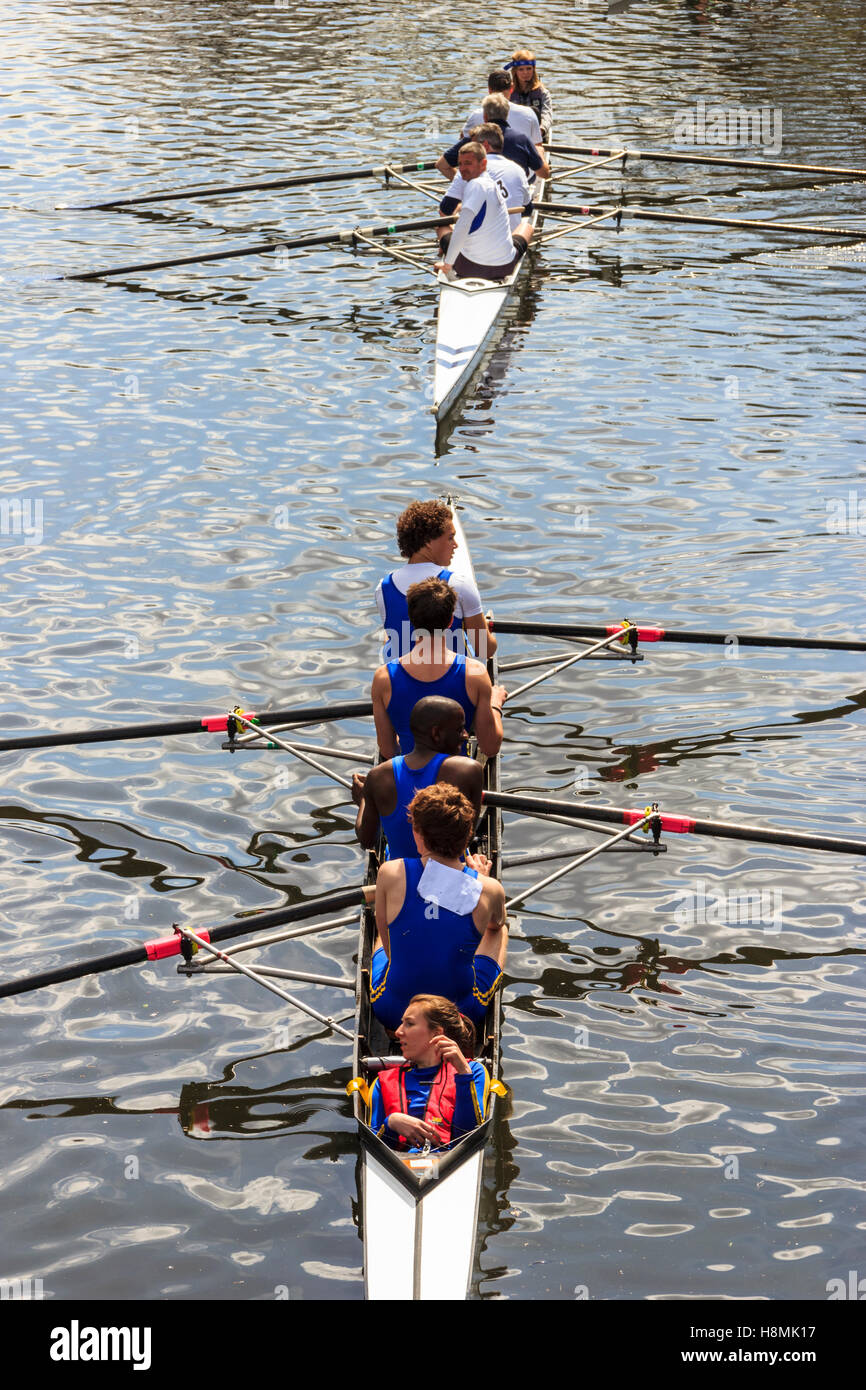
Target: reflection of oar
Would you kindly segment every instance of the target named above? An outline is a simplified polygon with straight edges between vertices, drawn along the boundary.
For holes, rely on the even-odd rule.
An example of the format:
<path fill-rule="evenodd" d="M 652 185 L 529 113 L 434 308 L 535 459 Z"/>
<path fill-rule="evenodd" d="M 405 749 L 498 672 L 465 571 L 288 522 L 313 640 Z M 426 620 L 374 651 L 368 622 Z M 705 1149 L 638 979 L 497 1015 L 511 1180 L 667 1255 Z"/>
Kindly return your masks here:
<path fill-rule="evenodd" d="M 60 280 L 87 281 L 115 275 L 126 275 L 146 271 L 225 260 L 280 251 L 303 249 L 342 243 L 350 246 L 356 237 L 379 238 L 407 231 L 431 229 L 456 221 L 456 214 L 440 215 L 434 218 L 423 218 L 394 223 L 385 223 L 355 228 L 338 229 L 253 244 L 223 251 L 206 252 L 202 251 L 192 255 L 70 273 L 56 277 Z"/>
<path fill-rule="evenodd" d="M 0 985 L 0 999 L 86 976 L 110 971 L 136 964 L 144 964 L 182 953 L 182 936 L 178 930 L 174 936 L 155 940 L 126 950 L 61 967 Z M 330 894 L 325 897 L 232 921 L 199 933 L 202 938 L 213 941 L 231 939 L 326 913 L 360 905 L 366 901 L 363 889 L 354 887 Z"/>
<path fill-rule="evenodd" d="M 0 740 L 0 752 L 29 748 L 119 741 L 209 732 L 226 732 L 233 715 L 213 715 L 191 719 L 122 726 L 117 728 L 100 728 L 68 733 L 53 733 L 41 735 L 25 735 Z M 354 701 L 320 706 L 302 706 L 279 711 L 266 712 L 255 716 L 256 724 L 265 727 L 281 723 L 317 723 L 372 715 L 372 704 L 368 701 Z"/>
<path fill-rule="evenodd" d="M 56 208 L 76 211 L 97 210 L 112 210 L 159 202 L 204 199 L 220 195 L 349 181 L 358 179 L 387 177 L 388 173 L 419 172 L 436 168 L 436 160 L 417 161 L 406 163 L 342 170 L 333 170 L 316 174 L 306 174 L 229 184 L 200 187 L 189 186 L 129 197 L 112 199 L 88 205 L 55 204 Z"/>
<path fill-rule="evenodd" d="M 642 642 L 674 642 L 715 645 L 824 650 L 866 651 L 866 641 L 860 640 L 825 638 L 801 638 L 785 636 L 758 635 L 669 628 L 637 624 L 635 626 L 638 640 Z M 547 636 L 565 639 L 573 637 L 602 637 L 623 631 L 621 624 L 595 625 L 539 621 L 505 620 L 497 618 L 490 626 L 496 633 L 531 636 Z"/>
<path fill-rule="evenodd" d="M 660 812 L 653 805 L 649 825 L 654 835 L 663 830 L 675 833 L 692 833 L 720 838 L 792 846 L 866 856 L 866 841 L 698 818 Z M 542 817 L 549 816 L 575 820 L 579 819 L 634 826 L 646 820 L 648 812 L 565 801 L 520 794 L 486 791 L 482 794 L 484 805 Z"/>

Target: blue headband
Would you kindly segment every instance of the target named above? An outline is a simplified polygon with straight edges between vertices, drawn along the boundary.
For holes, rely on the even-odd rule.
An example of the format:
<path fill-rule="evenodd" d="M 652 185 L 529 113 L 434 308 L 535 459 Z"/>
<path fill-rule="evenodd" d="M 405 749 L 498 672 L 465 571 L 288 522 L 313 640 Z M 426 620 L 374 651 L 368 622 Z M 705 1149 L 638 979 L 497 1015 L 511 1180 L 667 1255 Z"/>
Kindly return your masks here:
<path fill-rule="evenodd" d="M 536 64 L 536 60 L 529 60 L 522 59 L 518 60 L 513 60 L 505 64 L 503 69 L 507 71 L 517 66 L 530 66 L 535 69 Z"/>

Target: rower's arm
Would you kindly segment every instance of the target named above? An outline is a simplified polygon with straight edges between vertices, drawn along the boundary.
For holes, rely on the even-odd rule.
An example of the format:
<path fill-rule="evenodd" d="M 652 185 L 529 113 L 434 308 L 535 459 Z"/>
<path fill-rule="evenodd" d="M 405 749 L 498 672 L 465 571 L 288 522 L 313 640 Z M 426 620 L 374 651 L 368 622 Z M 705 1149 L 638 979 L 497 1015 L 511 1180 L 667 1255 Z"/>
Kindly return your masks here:
<path fill-rule="evenodd" d="M 398 754 L 398 742 L 396 733 L 387 712 L 391 694 L 390 679 L 385 666 L 380 666 L 374 675 L 371 692 L 375 726 L 379 750 L 384 761 L 392 758 Z"/>
<path fill-rule="evenodd" d="M 493 634 L 486 615 L 481 612 L 471 616 L 464 616 L 463 621 L 464 629 L 471 634 L 472 647 L 478 659 L 484 662 L 497 651 L 497 640 Z"/>
<path fill-rule="evenodd" d="M 450 181 L 455 175 L 457 171 L 455 167 L 449 164 L 444 155 L 437 160 L 435 167 L 442 175 Z"/>
<path fill-rule="evenodd" d="M 405 872 L 402 860 L 393 860 L 383 863 L 377 875 L 375 909 L 376 923 L 378 936 L 389 960 L 391 956 L 390 948 L 389 925 L 398 915 L 405 893 Z"/>
<path fill-rule="evenodd" d="M 503 731 L 501 707 L 507 694 L 502 686 L 493 687 L 485 669 L 479 663 L 475 662 L 476 671 L 472 673 L 472 690 L 467 681 L 467 689 L 476 706 L 474 729 L 480 750 L 488 757 L 493 757 L 499 752 L 503 739 Z"/>
<path fill-rule="evenodd" d="M 376 798 L 378 775 L 378 769 L 373 769 L 364 780 L 357 773 L 353 779 L 353 799 L 357 800 L 359 808 L 356 819 L 355 829 L 356 837 L 363 848 L 369 850 L 375 847 L 379 833 L 380 821 Z"/>

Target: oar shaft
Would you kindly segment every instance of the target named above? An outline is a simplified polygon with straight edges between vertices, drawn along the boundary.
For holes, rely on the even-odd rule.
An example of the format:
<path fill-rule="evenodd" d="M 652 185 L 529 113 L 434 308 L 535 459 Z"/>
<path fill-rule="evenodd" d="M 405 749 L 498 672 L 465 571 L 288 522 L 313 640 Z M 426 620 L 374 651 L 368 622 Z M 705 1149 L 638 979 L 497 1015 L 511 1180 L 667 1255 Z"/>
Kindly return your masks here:
<path fill-rule="evenodd" d="M 631 627 L 625 627 L 620 632 L 607 636 L 576 654 L 568 657 L 563 661 L 509 693 L 508 697 L 510 701 L 554 675 L 588 657 L 600 649 L 608 647 L 615 641 L 626 639 Z"/>
<path fill-rule="evenodd" d="M 220 727 L 225 728 L 225 716 L 214 716 L 201 718 L 123 726 L 116 728 L 99 728 L 83 731 L 25 736 L 0 740 L 0 752 L 22 749 L 132 740 L 198 733 Z M 353 701 L 324 706 L 305 706 L 257 715 L 259 725 L 264 727 L 285 722 L 295 724 L 327 722 L 372 715 L 372 704 L 368 701 Z"/>
<path fill-rule="evenodd" d="M 866 855 L 866 841 L 758 826 L 702 819 L 660 812 L 661 829 L 676 833 L 691 833 L 723 838 L 860 855 Z M 561 817 L 570 820 L 584 819 L 610 824 L 627 824 L 632 826 L 645 818 L 646 812 L 587 804 L 525 795 L 484 791 L 483 803 L 503 810 Z"/>
<path fill-rule="evenodd" d="M 253 981 L 313 1019 L 339 1033 L 350 1041 L 354 1042 L 354 1035 L 333 1020 L 257 973 L 249 967 L 215 949 L 205 940 L 189 929 L 181 928 L 182 934 L 210 955 L 226 964 L 233 970 Z"/>
<path fill-rule="evenodd" d="M 329 912 L 363 904 L 363 891 L 355 887 L 331 894 L 324 898 L 297 904 L 233 921 L 209 930 L 211 941 L 232 939 Z M 132 948 L 93 959 L 64 966 L 0 985 L 0 998 L 7 997 L 87 976 L 111 971 L 135 964 L 143 964 L 155 958 L 144 944 Z"/>
<path fill-rule="evenodd" d="M 282 739 L 275 733 L 271 733 L 270 738 L 275 745 L 288 752 L 327 777 L 350 791 L 352 790 L 352 782 L 329 768 L 300 748 Z M 237 722 L 248 730 L 258 731 L 258 726 L 245 716 L 237 715 Z"/>
<path fill-rule="evenodd" d="M 436 168 L 436 160 L 416 161 L 354 169 L 336 170 L 270 179 L 261 179 L 233 184 L 214 185 L 201 187 L 191 186 L 131 197 L 119 198 L 88 205 L 82 205 L 69 209 L 74 211 L 109 210 L 161 202 L 204 199 L 225 194 L 282 189 L 370 178 L 385 177 L 388 173 L 421 172 Z M 58 204 L 62 209 L 70 205 Z"/>
<path fill-rule="evenodd" d="M 802 173 L 823 173 L 858 179 L 866 179 L 866 169 L 834 166 L 826 166 L 718 156 L 698 155 L 650 150 L 630 149 L 621 150 L 603 149 L 590 146 L 578 146 L 551 144 L 545 147 L 553 153 L 583 155 L 663 162 L 670 162 L 725 167 L 755 169 L 763 171 L 784 171 Z"/>
<path fill-rule="evenodd" d="M 824 236 L 829 235 L 858 240 L 866 240 L 866 229 L 852 230 L 829 226 L 768 220 L 725 218 L 696 214 L 674 213 L 624 206 L 616 209 L 617 215 L 635 220 L 657 221 L 671 223 L 779 232 L 793 232 Z M 602 214 L 611 211 L 598 207 L 558 203 L 547 203 L 542 201 L 536 205 L 540 210 L 584 216 L 595 213 Z"/>
<path fill-rule="evenodd" d="M 733 645 L 756 647 L 822 650 L 866 651 L 866 641 L 842 639 L 750 635 L 731 632 L 727 633 L 648 626 L 637 623 L 638 639 L 643 642 L 661 641 L 716 645 Z M 615 631 L 615 625 L 609 624 L 605 626 L 585 624 L 497 619 L 492 625 L 496 633 L 529 636 L 546 636 L 564 639 L 572 637 L 597 637 Z"/>
<path fill-rule="evenodd" d="M 627 827 L 611 836 L 609 840 L 602 842 L 553 873 L 532 885 L 506 902 L 506 910 L 509 910 L 544 888 L 606 851 L 644 825 L 651 819 L 648 813 L 641 821 Z"/>
<path fill-rule="evenodd" d="M 456 214 L 440 215 L 435 218 L 415 219 L 398 223 L 380 224 L 354 229 L 334 229 L 301 237 L 259 243 L 223 251 L 199 252 L 193 255 L 71 273 L 57 277 L 61 280 L 88 281 L 109 276 L 219 261 L 282 250 L 295 250 L 342 243 L 350 245 L 356 232 L 363 236 L 376 238 L 409 231 L 435 228 L 446 223 L 456 221 Z"/>

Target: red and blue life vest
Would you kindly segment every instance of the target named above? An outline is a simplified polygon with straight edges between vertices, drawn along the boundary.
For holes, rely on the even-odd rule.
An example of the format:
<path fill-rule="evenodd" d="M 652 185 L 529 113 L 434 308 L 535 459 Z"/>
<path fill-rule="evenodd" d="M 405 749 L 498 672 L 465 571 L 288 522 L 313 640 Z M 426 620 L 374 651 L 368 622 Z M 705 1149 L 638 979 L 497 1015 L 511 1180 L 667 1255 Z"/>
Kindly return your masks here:
<path fill-rule="evenodd" d="M 441 1136 L 441 1147 L 446 1146 L 450 1142 L 452 1125 L 457 1096 L 456 1089 L 456 1070 L 450 1063 L 444 1063 L 440 1068 L 431 1085 L 423 1118 L 425 1122 L 435 1125 Z M 386 1118 L 393 1113 L 409 1114 L 409 1104 L 406 1092 L 404 1074 L 409 1068 L 405 1065 L 388 1069 L 380 1073 L 378 1081 Z M 409 1148 L 409 1141 L 403 1136 L 392 1135 L 401 1149 Z"/>

